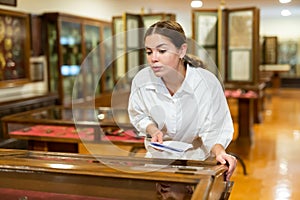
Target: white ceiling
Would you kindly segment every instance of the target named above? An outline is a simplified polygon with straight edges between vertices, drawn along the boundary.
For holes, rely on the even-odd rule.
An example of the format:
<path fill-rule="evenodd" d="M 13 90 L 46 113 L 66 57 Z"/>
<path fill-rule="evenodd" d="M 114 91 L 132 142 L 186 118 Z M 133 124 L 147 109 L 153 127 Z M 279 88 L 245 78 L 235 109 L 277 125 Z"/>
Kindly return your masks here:
<path fill-rule="evenodd" d="M 292 0 L 290 3 L 284 4 L 279 3 L 279 0 L 224 0 L 226 5 L 226 7 L 230 8 L 239 7 L 251 7 L 256 6 L 254 7 L 259 7 L 261 11 L 261 16 L 267 17 L 271 17 L 280 15 L 281 10 L 285 9 L 289 9 L 294 16 L 300 16 L 300 0 Z M 221 0 L 202 0 L 203 4 L 203 8 L 214 8 L 220 5 Z"/>

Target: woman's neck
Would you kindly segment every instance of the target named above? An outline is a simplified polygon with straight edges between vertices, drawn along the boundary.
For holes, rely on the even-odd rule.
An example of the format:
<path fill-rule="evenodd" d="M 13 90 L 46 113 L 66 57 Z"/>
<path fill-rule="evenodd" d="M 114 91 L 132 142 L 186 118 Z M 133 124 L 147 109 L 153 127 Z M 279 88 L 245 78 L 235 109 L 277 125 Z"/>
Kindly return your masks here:
<path fill-rule="evenodd" d="M 163 77 L 162 78 L 162 79 L 166 86 L 168 90 L 172 97 L 175 93 L 176 93 L 181 86 L 185 78 L 186 73 L 186 69 L 183 64 L 179 67 L 179 69 L 175 71 L 175 70 L 171 73 Z"/>

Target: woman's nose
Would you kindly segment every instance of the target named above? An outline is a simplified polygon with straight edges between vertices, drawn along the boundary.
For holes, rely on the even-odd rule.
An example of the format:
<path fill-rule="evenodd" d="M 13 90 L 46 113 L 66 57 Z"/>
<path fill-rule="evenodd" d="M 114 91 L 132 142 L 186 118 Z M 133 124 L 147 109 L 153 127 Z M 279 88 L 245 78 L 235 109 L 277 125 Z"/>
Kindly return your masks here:
<path fill-rule="evenodd" d="M 158 53 L 157 52 L 153 52 L 151 57 L 151 61 L 154 62 L 158 61 Z"/>

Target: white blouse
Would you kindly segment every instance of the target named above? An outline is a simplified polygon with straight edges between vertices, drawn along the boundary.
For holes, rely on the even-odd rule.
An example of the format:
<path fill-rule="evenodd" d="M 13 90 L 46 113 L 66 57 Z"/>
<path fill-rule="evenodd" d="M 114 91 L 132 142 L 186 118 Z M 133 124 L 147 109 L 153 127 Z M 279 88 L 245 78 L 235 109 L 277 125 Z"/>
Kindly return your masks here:
<path fill-rule="evenodd" d="M 216 144 L 221 144 L 226 148 L 232 139 L 234 130 L 231 116 L 227 102 L 221 84 L 214 74 L 202 68 L 196 68 L 187 66 L 186 76 L 179 90 L 172 96 L 161 79 L 155 75 L 150 67 L 143 68 L 133 79 L 130 93 L 128 109 L 130 119 L 135 128 L 142 133 L 146 133 L 146 127 L 153 122 L 160 129 L 166 130 L 165 138 L 192 144 L 195 138 L 201 138 L 202 144 L 196 148 L 191 149 L 185 152 L 180 158 L 184 159 L 205 160 L 210 154 L 211 148 Z M 149 157 L 160 157 L 155 154 L 147 152 Z M 161 157 L 171 156 L 162 154 Z"/>

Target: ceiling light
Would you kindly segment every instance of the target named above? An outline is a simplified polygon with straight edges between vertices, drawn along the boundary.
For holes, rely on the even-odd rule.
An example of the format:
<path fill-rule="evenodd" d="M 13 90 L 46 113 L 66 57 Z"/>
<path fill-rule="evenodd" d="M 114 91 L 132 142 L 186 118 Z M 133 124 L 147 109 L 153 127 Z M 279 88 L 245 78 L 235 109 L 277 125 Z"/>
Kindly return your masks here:
<path fill-rule="evenodd" d="M 281 15 L 284 16 L 290 16 L 291 14 L 291 12 L 289 10 L 285 9 L 281 11 Z"/>
<path fill-rule="evenodd" d="M 191 7 L 194 8 L 198 8 L 202 7 L 203 3 L 202 1 L 198 0 L 193 0 L 191 3 Z"/>
<path fill-rule="evenodd" d="M 291 0 L 279 0 L 279 2 L 283 4 L 291 2 Z"/>

